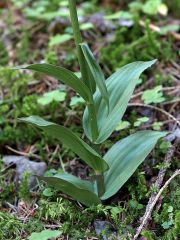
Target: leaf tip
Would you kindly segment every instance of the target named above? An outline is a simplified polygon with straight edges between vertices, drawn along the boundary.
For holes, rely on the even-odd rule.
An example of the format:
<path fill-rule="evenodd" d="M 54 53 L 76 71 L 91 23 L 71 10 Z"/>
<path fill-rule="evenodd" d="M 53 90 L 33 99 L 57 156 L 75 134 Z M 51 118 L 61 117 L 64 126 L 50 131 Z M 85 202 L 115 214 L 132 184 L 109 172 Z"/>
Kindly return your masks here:
<path fill-rule="evenodd" d="M 159 59 L 154 59 L 150 61 L 151 63 L 151 65 L 155 64 L 158 60 Z"/>
<path fill-rule="evenodd" d="M 21 66 L 16 66 L 11 68 L 12 70 L 16 70 L 27 69 L 28 67 L 28 65 L 19 65 Z"/>

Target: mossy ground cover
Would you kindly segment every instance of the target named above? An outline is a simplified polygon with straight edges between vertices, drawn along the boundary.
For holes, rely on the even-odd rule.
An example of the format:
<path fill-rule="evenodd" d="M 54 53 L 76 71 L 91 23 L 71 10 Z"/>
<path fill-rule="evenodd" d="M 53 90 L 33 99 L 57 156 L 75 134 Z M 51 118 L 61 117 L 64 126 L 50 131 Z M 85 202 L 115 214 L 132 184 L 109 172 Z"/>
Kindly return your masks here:
<path fill-rule="evenodd" d="M 12 1 L 8 4 L 4 4 L 0 10 L 1 17 L 0 64 L 0 155 L 25 154 L 35 161 L 46 161 L 48 168 L 46 174 L 50 175 L 58 171 L 66 170 L 79 177 L 84 178 L 91 175 L 91 170 L 83 165 L 75 155 L 58 142 L 51 139 L 30 126 L 19 123 L 18 118 L 33 115 L 40 115 L 49 120 L 59 123 L 65 122 L 65 126 L 82 135 L 80 128 L 82 111 L 84 103 L 80 97 L 56 80 L 36 73 L 29 72 L 27 74 L 10 69 L 14 66 L 42 61 L 67 67 L 73 71 L 78 71 L 78 66 L 72 38 L 72 29 L 69 23 L 68 16 L 67 1 L 25 1 Z M 104 239 L 95 232 L 94 222 L 98 220 L 109 221 L 118 232 L 122 239 L 132 239 L 138 226 L 140 217 L 144 214 L 147 203 L 152 193 L 157 191 L 152 187 L 158 173 L 163 167 L 167 168 L 165 179 L 168 179 L 179 166 L 179 148 L 176 149 L 170 165 L 166 166 L 162 164 L 166 153 L 171 146 L 165 142 L 160 141 L 155 149 L 144 163 L 138 169 L 133 176 L 117 194 L 103 205 L 87 208 L 39 182 L 39 186 L 29 193 L 27 181 L 29 176 L 25 175 L 21 184 L 17 186 L 14 181 L 15 169 L 7 169 L 0 160 L 0 239 L 27 239 L 34 232 L 39 232 L 45 229 L 62 230 L 62 239 Z M 150 60 L 155 58 L 159 60 L 155 67 L 143 74 L 131 103 L 145 104 L 142 95 L 148 90 L 160 86 L 159 90 L 150 93 L 151 105 L 159 107 L 179 121 L 179 64 L 179 48 L 178 18 L 179 1 L 174 0 L 170 5 L 168 1 L 162 1 L 168 9 L 168 13 L 164 15 L 152 8 L 150 14 L 141 4 L 149 1 L 124 1 L 119 5 L 118 1 L 79 1 L 79 13 L 82 18 L 82 34 L 85 40 L 89 43 L 107 76 L 123 65 L 136 60 Z M 175 178 L 161 196 L 152 214 L 152 218 L 142 233 L 142 239 L 155 239 L 169 240 L 177 239 L 180 234 L 180 200 L 179 179 Z M 118 140 L 139 129 L 151 129 L 172 131 L 177 127 L 177 123 L 166 114 L 141 106 L 130 106 L 127 111 L 123 120 L 112 135 L 103 146 L 104 153 L 111 146 L 114 140 Z M 45 93 L 59 89 L 59 95 L 50 99 Z M 57 14 L 57 9 L 60 9 L 63 16 Z M 123 10 L 119 15 L 113 14 Z"/>

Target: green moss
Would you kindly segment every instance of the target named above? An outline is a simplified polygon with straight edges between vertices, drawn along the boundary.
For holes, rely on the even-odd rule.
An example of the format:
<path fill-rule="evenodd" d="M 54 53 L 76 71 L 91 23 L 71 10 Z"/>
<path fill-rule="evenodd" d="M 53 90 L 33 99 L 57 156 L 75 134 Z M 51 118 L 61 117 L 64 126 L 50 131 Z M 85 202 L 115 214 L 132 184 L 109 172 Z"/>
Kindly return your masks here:
<path fill-rule="evenodd" d="M 22 29 L 21 36 L 17 45 L 16 50 L 16 57 L 18 61 L 19 64 L 23 64 L 27 62 L 27 58 L 29 62 L 31 58 L 31 61 L 33 61 L 34 52 L 36 51 L 30 51 L 30 44 L 29 33 L 26 29 Z"/>
<path fill-rule="evenodd" d="M 57 117 L 58 119 L 60 113 L 63 118 L 66 117 L 64 111 L 65 106 L 58 107 L 61 105 L 57 102 L 53 102 L 47 106 L 43 106 L 39 105 L 37 101 L 39 96 L 35 93 L 29 94 L 30 85 L 29 84 L 33 79 L 34 77 L 26 75 L 26 77 L 17 71 L 7 68 L 1 68 L 0 75 L 1 80 L 0 91 L 4 92 L 3 99 L 0 103 L 0 144 L 3 145 L 7 144 L 10 145 L 19 144 L 17 143 L 23 142 L 27 144 L 33 144 L 37 139 L 39 140 L 41 136 L 37 130 L 32 131 L 32 126 L 26 125 L 17 120 L 18 118 L 27 116 L 32 115 L 50 115 L 52 120 L 57 121 Z M 57 144 L 48 137 L 47 138 L 48 142 L 50 142 L 53 144 Z M 38 75 L 34 75 L 38 78 L 41 77 Z M 42 151 L 42 144 L 41 149 Z"/>
<path fill-rule="evenodd" d="M 106 63 L 111 70 L 114 71 L 118 68 L 133 61 L 139 61 L 137 60 L 144 61 L 151 60 L 154 58 L 158 58 L 159 60 L 168 61 L 176 57 L 173 51 L 171 42 L 171 38 L 167 39 L 170 41 L 161 40 L 161 36 L 156 33 L 151 31 L 149 26 L 149 22 L 147 19 L 144 33 L 142 28 L 136 19 L 134 26 L 130 29 L 123 27 L 119 28 L 116 32 L 114 40 L 106 47 L 101 50 L 102 62 Z"/>
<path fill-rule="evenodd" d="M 150 231 L 144 231 L 146 230 L 142 231 L 141 235 L 147 239 L 145 240 L 155 240 L 155 238 L 154 234 Z"/>
<path fill-rule="evenodd" d="M 43 224 L 42 222 L 35 218 L 31 218 L 31 217 L 25 222 L 22 221 L 16 218 L 16 217 L 9 213 L 4 212 L 0 212 L 0 239 L 3 240 L 20 240 L 24 239 L 33 232 L 36 231 L 38 232 L 44 229 Z"/>
<path fill-rule="evenodd" d="M 3 240 L 19 240 L 22 238 L 20 237 L 23 226 L 23 223 L 19 220 L 17 219 L 12 215 L 8 213 L 0 212 L 0 239 Z"/>
<path fill-rule="evenodd" d="M 20 185 L 19 188 L 18 194 L 20 199 L 22 199 L 27 202 L 30 202 L 29 186 L 29 183 L 30 173 L 28 172 L 24 172 L 22 180 Z"/>
<path fill-rule="evenodd" d="M 6 47 L 2 41 L 0 41 L 0 65 L 3 66 L 7 65 L 9 60 L 8 51 L 7 52 Z"/>
<path fill-rule="evenodd" d="M 15 185 L 11 179 L 13 179 L 14 171 L 15 170 L 9 170 L 8 173 L 6 173 L 3 171 L 4 167 L 3 162 L 2 163 L 0 159 L 0 173 L 1 171 L 0 178 L 0 208 L 4 206 L 4 202 L 6 201 L 10 202 L 10 203 L 14 201 L 13 197 L 15 196 Z"/>

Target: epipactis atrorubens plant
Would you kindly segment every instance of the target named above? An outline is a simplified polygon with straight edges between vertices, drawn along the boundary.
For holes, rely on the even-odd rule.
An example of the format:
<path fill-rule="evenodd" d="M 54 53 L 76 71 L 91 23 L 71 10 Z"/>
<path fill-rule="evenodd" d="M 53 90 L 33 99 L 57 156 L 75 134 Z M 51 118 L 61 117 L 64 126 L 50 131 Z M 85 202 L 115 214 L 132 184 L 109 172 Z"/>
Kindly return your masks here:
<path fill-rule="evenodd" d="M 82 78 L 78 78 L 74 73 L 62 67 L 44 63 L 40 64 L 34 64 L 19 68 L 34 70 L 48 75 L 57 79 L 71 87 L 75 91 L 85 100 L 86 106 L 83 117 L 83 127 L 85 134 L 92 144 L 90 146 L 69 129 L 61 125 L 47 121 L 37 116 L 32 116 L 20 119 L 41 129 L 49 135 L 62 142 L 75 153 L 87 164 L 94 170 L 94 176 L 91 181 L 82 180 L 68 173 L 57 174 L 52 177 L 38 177 L 48 184 L 79 201 L 87 206 L 96 205 L 109 198 L 117 192 L 131 176 L 154 147 L 158 139 L 165 136 L 168 133 L 146 130 L 148 131 L 140 131 L 125 138 L 114 144 L 103 157 L 92 146 L 97 146 L 105 141 L 112 133 L 123 116 L 138 80 L 141 73 L 157 61 L 155 60 L 145 62 L 139 61 L 128 64 L 120 69 L 109 77 L 106 81 L 100 67 L 96 61 L 92 53 L 87 44 L 83 43 L 79 28 L 75 0 L 69 0 L 69 5 L 71 20 Z"/>

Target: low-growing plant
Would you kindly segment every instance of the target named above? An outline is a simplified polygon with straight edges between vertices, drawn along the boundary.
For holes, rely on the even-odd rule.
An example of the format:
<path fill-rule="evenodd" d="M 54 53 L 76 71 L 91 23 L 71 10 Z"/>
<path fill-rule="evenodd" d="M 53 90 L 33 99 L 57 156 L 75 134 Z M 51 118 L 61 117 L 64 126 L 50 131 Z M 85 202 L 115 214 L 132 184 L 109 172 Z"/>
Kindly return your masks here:
<path fill-rule="evenodd" d="M 1 211 L 0 214 L 0 239 L 4 240 L 7 239 L 11 240 L 14 239 L 20 240 L 20 238 L 16 237 L 20 235 L 23 225 L 20 220 L 16 219 L 14 216 L 9 213 L 5 213 Z"/>
<path fill-rule="evenodd" d="M 40 232 L 35 232 L 31 234 L 31 236 L 27 239 L 32 240 L 36 240 L 40 239 L 42 240 L 46 240 L 59 237 L 62 233 L 61 231 L 55 230 L 44 230 Z"/>
<path fill-rule="evenodd" d="M 81 72 L 81 78 L 79 78 L 72 72 L 62 67 L 44 63 L 40 64 L 32 64 L 27 66 L 15 68 L 34 70 L 56 78 L 66 84 L 78 93 L 84 99 L 86 106 L 83 118 L 83 126 L 84 132 L 90 142 L 90 145 L 77 136 L 74 132 L 63 126 L 45 120 L 37 116 L 32 116 L 20 119 L 41 129 L 54 138 L 59 140 L 78 155 L 78 156 L 95 171 L 91 181 L 86 180 L 82 180 L 68 173 L 56 174 L 50 177 L 38 177 L 50 186 L 52 186 L 88 206 L 97 205 L 114 195 L 123 186 L 154 147 L 158 139 L 165 136 L 167 132 L 149 131 L 140 131 L 125 138 L 119 141 L 112 146 L 102 158 L 99 152 L 99 145 L 103 143 L 111 134 L 115 130 L 125 111 L 141 73 L 157 61 L 155 60 L 145 62 L 141 61 L 131 63 L 121 68 L 106 80 L 88 45 L 82 42 L 78 21 L 75 0 L 69 0 L 70 15 L 71 19 Z"/>

